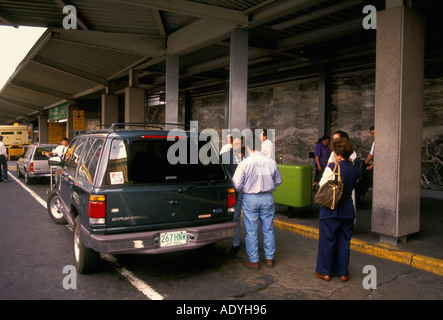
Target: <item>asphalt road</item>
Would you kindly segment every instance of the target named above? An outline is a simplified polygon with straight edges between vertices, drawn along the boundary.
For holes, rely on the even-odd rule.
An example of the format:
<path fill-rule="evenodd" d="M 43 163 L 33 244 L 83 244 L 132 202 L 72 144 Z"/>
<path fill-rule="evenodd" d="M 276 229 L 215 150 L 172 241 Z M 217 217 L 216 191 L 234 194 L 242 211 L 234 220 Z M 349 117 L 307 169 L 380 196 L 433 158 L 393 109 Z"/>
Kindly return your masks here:
<path fill-rule="evenodd" d="M 314 276 L 318 241 L 285 230 L 275 229 L 277 249 L 274 268 L 269 269 L 262 263 L 259 271 L 247 270 L 241 263 L 247 259 L 244 244 L 235 255 L 230 254 L 231 242 L 225 241 L 191 251 L 158 255 L 124 255 L 103 257 L 99 272 L 91 275 L 76 274 L 72 269 L 73 259 L 72 245 L 73 233 L 66 226 L 54 224 L 47 213 L 44 203 L 49 185 L 48 181 L 37 182 L 24 188 L 23 179 L 15 179 L 10 183 L 0 182 L 0 300 L 146 300 L 155 299 L 172 300 L 179 303 L 167 312 L 179 312 L 183 301 L 259 301 L 262 305 L 267 301 L 320 300 L 443 300 L 443 277 L 405 265 L 356 252 L 351 252 L 350 274 L 352 278 L 344 284 L 336 277 L 327 283 Z M 273 310 L 267 309 L 268 316 Z M 43 199 L 43 204 L 37 201 Z"/>

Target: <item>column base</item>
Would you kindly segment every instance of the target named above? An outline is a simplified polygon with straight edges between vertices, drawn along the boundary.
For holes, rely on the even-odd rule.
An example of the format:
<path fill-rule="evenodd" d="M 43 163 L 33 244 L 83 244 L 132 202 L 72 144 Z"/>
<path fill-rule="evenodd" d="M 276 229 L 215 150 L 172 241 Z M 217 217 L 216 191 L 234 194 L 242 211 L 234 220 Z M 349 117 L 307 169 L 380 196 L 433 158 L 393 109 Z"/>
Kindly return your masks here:
<path fill-rule="evenodd" d="M 400 242 L 402 243 L 406 243 L 406 236 L 400 237 L 393 237 L 384 235 L 380 235 L 380 242 L 386 243 L 397 246 Z"/>

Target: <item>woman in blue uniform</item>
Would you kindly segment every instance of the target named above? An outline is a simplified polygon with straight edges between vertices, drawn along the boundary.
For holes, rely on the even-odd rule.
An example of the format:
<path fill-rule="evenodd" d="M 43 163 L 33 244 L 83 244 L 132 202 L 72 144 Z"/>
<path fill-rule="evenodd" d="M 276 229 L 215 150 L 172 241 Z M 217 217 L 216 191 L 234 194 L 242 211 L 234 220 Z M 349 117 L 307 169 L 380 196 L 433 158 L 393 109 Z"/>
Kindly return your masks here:
<path fill-rule="evenodd" d="M 358 171 L 349 160 L 350 155 L 353 153 L 354 149 L 351 141 L 346 138 L 339 138 L 332 141 L 332 149 L 336 155 L 336 161 L 339 163 L 341 180 L 344 186 L 342 196 L 338 203 L 337 207 L 333 210 L 323 206 L 320 208 L 319 221 L 319 238 L 317 262 L 315 275 L 319 278 L 329 281 L 332 275 L 339 275 L 343 282 L 347 281 L 350 277 L 348 271 L 350 252 L 350 245 L 353 228 L 353 224 L 355 216 L 355 212 L 351 196 L 356 184 L 358 177 Z M 320 186 L 326 182 L 331 175 L 334 168 L 335 163 L 329 163 L 325 171 L 320 182 Z"/>

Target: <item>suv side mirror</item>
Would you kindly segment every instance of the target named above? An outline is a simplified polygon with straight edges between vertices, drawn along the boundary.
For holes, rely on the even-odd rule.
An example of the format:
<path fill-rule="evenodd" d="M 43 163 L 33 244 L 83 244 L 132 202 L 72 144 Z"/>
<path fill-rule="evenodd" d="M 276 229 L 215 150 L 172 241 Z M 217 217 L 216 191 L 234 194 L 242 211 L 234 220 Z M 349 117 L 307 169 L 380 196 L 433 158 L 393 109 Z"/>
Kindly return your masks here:
<path fill-rule="evenodd" d="M 52 157 L 48 159 L 48 162 L 49 166 L 60 166 L 61 164 L 61 157 L 57 156 L 53 157 Z"/>

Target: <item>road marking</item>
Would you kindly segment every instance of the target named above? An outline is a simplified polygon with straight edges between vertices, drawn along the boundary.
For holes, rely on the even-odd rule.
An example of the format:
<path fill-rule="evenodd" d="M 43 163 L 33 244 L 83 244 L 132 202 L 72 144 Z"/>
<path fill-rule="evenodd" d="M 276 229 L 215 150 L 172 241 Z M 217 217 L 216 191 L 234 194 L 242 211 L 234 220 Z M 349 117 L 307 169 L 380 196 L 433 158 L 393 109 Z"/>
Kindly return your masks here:
<path fill-rule="evenodd" d="M 24 184 L 17 178 L 15 176 L 8 172 L 10 178 L 12 178 L 20 185 L 36 200 L 45 208 L 47 208 L 47 203 L 33 191 L 28 187 Z"/>
<path fill-rule="evenodd" d="M 123 276 L 135 287 L 142 293 L 151 300 L 163 300 L 164 297 L 158 293 L 151 287 L 143 281 L 139 279 L 131 272 L 118 264 L 117 260 L 113 255 L 105 254 L 101 256 L 107 261 L 112 263 L 117 271 Z"/>
<path fill-rule="evenodd" d="M 101 255 L 106 261 L 111 262 L 114 266 L 115 270 L 123 276 L 138 290 L 144 295 L 148 298 L 152 300 L 163 300 L 163 296 L 158 293 L 151 287 L 143 281 L 139 279 L 131 272 L 125 268 L 119 265 L 116 258 L 109 254 Z M 12 178 L 29 193 L 30 193 L 32 197 L 36 200 L 45 208 L 47 208 L 47 204 L 44 200 L 28 187 L 24 184 L 16 177 L 9 173 L 9 176 Z"/>

